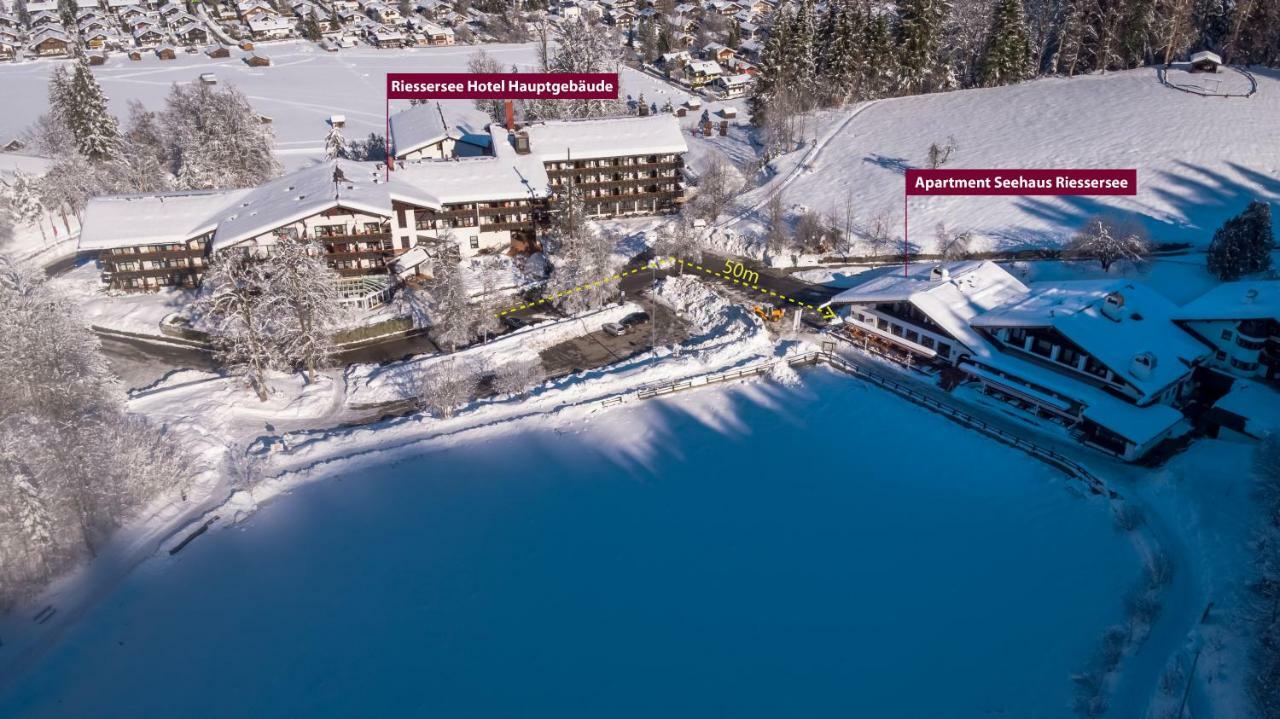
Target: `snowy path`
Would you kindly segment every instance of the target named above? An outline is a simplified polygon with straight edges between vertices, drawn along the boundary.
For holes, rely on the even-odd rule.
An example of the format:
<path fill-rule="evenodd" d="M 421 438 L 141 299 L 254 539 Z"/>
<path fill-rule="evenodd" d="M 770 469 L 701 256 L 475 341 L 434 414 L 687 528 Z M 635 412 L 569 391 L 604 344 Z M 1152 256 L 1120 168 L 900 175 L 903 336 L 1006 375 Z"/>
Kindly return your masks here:
<path fill-rule="evenodd" d="M 775 178 L 755 191 L 765 190 L 760 200 L 726 220 L 717 222 L 712 228 L 719 229 L 727 229 L 737 224 L 749 216 L 756 215 L 764 208 L 772 197 L 783 191 L 802 175 L 814 171 L 821 156 L 832 140 L 841 134 L 862 112 L 879 103 L 879 100 L 871 100 L 852 109 L 841 122 L 835 125 L 825 134 L 815 140 L 803 157 L 799 160 L 791 170 L 780 179 Z"/>

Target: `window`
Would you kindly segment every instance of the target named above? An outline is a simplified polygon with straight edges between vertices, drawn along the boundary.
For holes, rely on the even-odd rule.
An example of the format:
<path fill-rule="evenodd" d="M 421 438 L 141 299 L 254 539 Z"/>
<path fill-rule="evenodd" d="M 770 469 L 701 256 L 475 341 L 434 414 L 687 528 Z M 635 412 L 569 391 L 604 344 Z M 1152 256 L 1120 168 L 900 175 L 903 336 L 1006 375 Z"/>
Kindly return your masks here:
<path fill-rule="evenodd" d="M 1221 335 L 1221 339 L 1228 341 L 1232 339 L 1232 331 L 1229 329 L 1223 329 Z"/>
<path fill-rule="evenodd" d="M 1245 371 L 1252 371 L 1257 369 L 1258 364 L 1255 362 L 1246 362 L 1233 357 L 1229 360 L 1232 367 Z"/>
<path fill-rule="evenodd" d="M 938 356 L 945 358 L 949 358 L 951 351 L 951 347 L 946 343 L 939 342 L 937 346 L 937 352 Z"/>
<path fill-rule="evenodd" d="M 479 240 L 478 236 L 470 236 L 470 245 L 471 249 L 479 249 Z"/>
<path fill-rule="evenodd" d="M 911 330 L 907 330 L 905 334 L 905 338 L 909 341 L 915 343 L 919 343 L 919 336 L 916 331 Z"/>
<path fill-rule="evenodd" d="M 1266 344 L 1265 340 L 1260 341 L 1252 339 L 1246 339 L 1244 335 L 1236 335 L 1236 344 L 1240 347 L 1247 350 L 1261 350 Z"/>

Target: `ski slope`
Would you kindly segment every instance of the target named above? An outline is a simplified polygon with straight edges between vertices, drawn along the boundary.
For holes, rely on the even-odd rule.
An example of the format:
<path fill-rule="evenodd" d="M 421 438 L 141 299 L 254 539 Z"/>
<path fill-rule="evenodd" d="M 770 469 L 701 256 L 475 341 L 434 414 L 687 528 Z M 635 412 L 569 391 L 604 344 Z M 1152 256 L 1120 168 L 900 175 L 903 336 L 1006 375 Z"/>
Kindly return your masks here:
<path fill-rule="evenodd" d="M 903 216 L 905 168 L 924 166 L 929 144 L 954 137 L 959 145 L 947 168 L 1138 168 L 1140 190 L 1135 197 L 913 197 L 909 209 L 910 240 L 928 252 L 937 222 L 979 234 L 978 249 L 1009 249 L 1060 244 L 1095 213 L 1106 212 L 1141 220 L 1156 241 L 1204 245 L 1225 218 L 1241 211 L 1250 200 L 1280 201 L 1280 144 L 1273 139 L 1280 108 L 1280 71 L 1255 69 L 1259 91 L 1251 98 L 1209 98 L 1178 91 L 1161 85 L 1154 67 L 1125 72 L 1072 78 L 1047 78 L 1014 86 L 893 99 L 821 114 L 808 133 L 819 141 L 775 161 L 775 178 L 742 198 L 739 208 L 759 208 L 781 186 L 785 205 L 843 217 L 848 196 L 861 227 L 881 212 L 891 215 L 900 234 Z M 830 129 L 844 124 L 829 138 Z"/>

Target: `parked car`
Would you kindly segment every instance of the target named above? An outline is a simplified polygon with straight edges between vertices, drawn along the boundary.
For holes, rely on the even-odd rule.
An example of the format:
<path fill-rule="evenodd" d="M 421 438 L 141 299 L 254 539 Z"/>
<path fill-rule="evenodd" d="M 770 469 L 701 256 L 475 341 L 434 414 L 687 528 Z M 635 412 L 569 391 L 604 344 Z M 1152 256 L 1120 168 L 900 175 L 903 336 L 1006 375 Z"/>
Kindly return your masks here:
<path fill-rule="evenodd" d="M 628 327 L 620 323 L 613 322 L 603 324 L 603 330 L 609 334 L 616 337 L 625 335 L 629 331 Z"/>
<path fill-rule="evenodd" d="M 631 314 L 621 320 L 621 324 L 625 327 L 630 328 L 648 322 L 650 318 L 647 312 L 640 311 Z"/>
<path fill-rule="evenodd" d="M 512 316 L 507 316 L 502 318 L 502 322 L 513 330 L 517 330 L 527 326 L 531 323 L 522 317 Z"/>

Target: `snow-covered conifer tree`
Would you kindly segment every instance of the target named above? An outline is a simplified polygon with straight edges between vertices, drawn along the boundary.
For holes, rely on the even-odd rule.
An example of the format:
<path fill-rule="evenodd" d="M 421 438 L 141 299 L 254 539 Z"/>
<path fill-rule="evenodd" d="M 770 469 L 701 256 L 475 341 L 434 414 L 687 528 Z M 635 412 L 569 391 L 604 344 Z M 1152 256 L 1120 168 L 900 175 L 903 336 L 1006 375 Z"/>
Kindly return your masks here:
<path fill-rule="evenodd" d="M 343 134 L 342 128 L 337 125 L 332 125 L 325 138 L 325 153 L 327 158 L 331 160 L 334 159 L 345 158 L 347 155 L 347 143 Z"/>
<path fill-rule="evenodd" d="M 1208 248 L 1207 261 L 1209 271 L 1224 281 L 1236 280 L 1245 275 L 1263 271 L 1272 267 L 1271 253 L 1275 246 L 1269 203 L 1254 201 L 1241 214 L 1227 220 L 1215 233 Z"/>
<path fill-rule="evenodd" d="M 45 210 L 37 181 L 18 169 L 14 174 L 9 190 L 8 205 L 15 219 L 22 224 L 33 224 L 39 227 L 43 239 L 47 240 L 42 222 L 45 216 Z"/>
<path fill-rule="evenodd" d="M 1032 72 L 1032 51 L 1023 12 L 1022 0 L 999 0 L 996 7 L 986 51 L 981 61 L 980 84 L 989 87 L 1019 82 L 1028 78 Z"/>
<path fill-rule="evenodd" d="M 470 305 L 461 267 L 450 258 L 443 258 L 437 261 L 433 269 L 433 280 L 428 291 L 430 299 L 430 313 L 434 339 L 437 343 L 454 351 L 471 341 L 475 335 L 474 328 L 476 311 Z"/>
<path fill-rule="evenodd" d="M 110 159 L 119 153 L 120 139 L 118 121 L 108 112 L 106 98 L 93 75 L 86 59 L 82 57 L 74 64 L 69 83 L 67 104 L 70 110 L 66 120 L 75 137 L 78 151 L 90 160 L 97 161 Z"/>
<path fill-rule="evenodd" d="M 947 87 L 948 72 L 940 53 L 943 41 L 943 34 L 950 9 L 950 2 L 946 0 L 905 0 L 899 4 L 900 13 L 898 29 L 900 87 L 907 93 L 919 93 L 935 91 Z"/>

